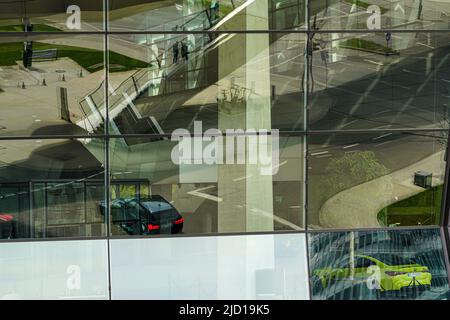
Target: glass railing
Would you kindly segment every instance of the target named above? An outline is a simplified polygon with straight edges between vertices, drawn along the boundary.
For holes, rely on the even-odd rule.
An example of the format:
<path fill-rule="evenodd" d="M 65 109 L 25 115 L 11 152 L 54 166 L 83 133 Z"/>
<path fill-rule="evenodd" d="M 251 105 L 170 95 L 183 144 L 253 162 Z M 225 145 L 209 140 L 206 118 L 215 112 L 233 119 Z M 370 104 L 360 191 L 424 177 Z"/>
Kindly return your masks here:
<path fill-rule="evenodd" d="M 205 51 L 215 43 L 214 38 L 206 34 L 195 35 L 173 34 L 169 34 L 164 36 L 163 40 L 156 42 L 150 44 L 165 48 L 162 54 L 157 55 L 149 63 L 151 67 L 137 70 L 134 74 L 125 80 L 115 89 L 111 90 L 108 94 L 108 107 L 110 115 L 110 119 L 113 119 L 124 109 L 141 94 L 146 90 L 149 96 L 153 96 L 161 94 L 161 84 L 163 80 L 184 67 L 184 63 L 178 63 L 178 59 L 174 59 L 174 45 L 186 45 L 190 60 L 201 59 Z M 85 117 L 77 124 L 90 133 L 94 133 L 101 127 L 105 117 L 105 90 L 104 81 L 99 86 L 78 103 Z M 213 28 L 215 24 L 223 18 L 219 14 L 217 8 L 209 8 L 178 19 L 174 20 L 164 25 L 172 31 L 192 31 L 207 30 Z M 246 1 L 230 0 L 228 6 L 233 10 Z"/>

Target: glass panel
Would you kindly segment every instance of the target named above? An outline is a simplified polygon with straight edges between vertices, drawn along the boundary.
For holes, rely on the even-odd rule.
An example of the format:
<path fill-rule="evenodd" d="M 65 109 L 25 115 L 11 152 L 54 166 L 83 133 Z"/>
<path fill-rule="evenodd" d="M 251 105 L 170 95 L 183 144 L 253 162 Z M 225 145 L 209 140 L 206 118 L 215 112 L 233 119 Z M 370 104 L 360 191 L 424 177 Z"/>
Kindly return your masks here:
<path fill-rule="evenodd" d="M 208 0 L 204 1 L 194 0 L 177 0 L 173 1 L 165 0 L 156 2 L 148 0 L 133 1 L 121 0 L 109 1 L 109 30 L 114 31 L 182 31 L 223 30 L 262 30 L 287 29 L 297 27 L 304 27 L 305 15 L 305 0 Z M 325 4 L 319 7 L 324 8 Z"/>
<path fill-rule="evenodd" d="M 104 29 L 103 16 L 103 0 L 77 1 L 43 0 L 16 0 L 12 1 L 8 0 L 0 0 L 0 32 L 20 32 L 24 31 L 41 32 L 59 32 L 82 31 L 99 31 Z"/>
<path fill-rule="evenodd" d="M 340 300 L 367 300 L 378 299 L 382 300 L 401 299 L 446 300 L 450 297 L 448 281 L 439 229 L 423 229 L 421 230 L 363 231 L 327 233 L 311 233 L 308 238 L 310 259 L 312 299 Z"/>
<path fill-rule="evenodd" d="M 104 151 L 104 145 L 102 140 L 87 139 L 70 139 L 46 140 L 2 140 L 0 144 L 3 151 L 0 155 L 0 213 L 1 217 L 0 224 L 2 231 L 0 235 L 2 239 L 70 237 L 84 237 L 101 236 L 105 234 L 104 217 L 100 209 L 100 205 L 104 198 L 104 189 L 103 185 L 104 169 L 103 161 Z"/>
<path fill-rule="evenodd" d="M 443 1 L 425 0 L 405 0 L 399 1 L 361 0 L 341 0 L 337 1 L 321 0 L 310 1 L 311 19 L 310 21 L 312 29 L 340 30 L 359 29 L 363 30 L 386 29 L 415 30 L 427 30 L 450 29 L 450 8 L 447 2 Z"/>
<path fill-rule="evenodd" d="M 114 71 L 110 76 L 112 91 L 109 98 L 110 132 L 116 134 L 169 134 L 177 129 L 182 128 L 193 132 L 197 124 L 201 132 L 214 128 L 227 129 L 260 129 L 301 130 L 303 123 L 303 87 L 302 82 L 304 70 L 304 34 L 218 34 L 172 35 L 146 35 L 141 44 L 128 47 L 122 52 L 130 58 L 138 58 L 151 66 L 146 68 L 139 64 L 137 70 L 121 71 L 111 62 L 110 69 Z M 118 43 L 125 38 L 121 35 L 110 35 L 110 43 Z"/>
<path fill-rule="evenodd" d="M 313 38 L 312 68 L 309 77 L 310 129 L 327 129 L 336 130 L 390 128 L 448 128 L 450 99 L 450 56 L 448 50 L 450 33 L 442 33 L 343 34 L 330 33 L 316 34 Z"/>
<path fill-rule="evenodd" d="M 146 235 L 183 233 L 187 234 L 295 230 L 301 230 L 303 226 L 303 176 L 302 172 L 303 160 L 303 137 L 291 137 L 259 136 L 247 134 L 236 138 L 235 136 L 203 137 L 183 137 L 179 143 L 176 139 L 155 139 L 151 136 L 135 138 L 127 137 L 112 139 L 110 145 L 111 162 L 112 220 L 117 228 L 112 228 L 114 234 L 142 234 Z M 128 207 L 137 201 L 139 203 L 140 225 L 131 230 L 128 225 L 123 225 L 114 216 L 125 214 Z M 136 194 L 122 191 L 129 190 L 130 180 L 137 184 L 144 179 L 150 186 L 148 190 L 149 195 L 143 192 Z M 246 149 L 249 155 L 255 151 L 254 144 L 259 148 L 255 154 L 260 158 L 252 160 L 252 156 L 245 157 Z M 270 152 L 262 157 L 261 149 Z M 231 141 L 236 146 L 234 150 L 229 146 Z M 233 156 L 224 157 L 227 152 Z M 192 155 L 193 159 L 187 158 L 188 154 Z M 128 218 L 130 223 L 136 218 Z"/>
<path fill-rule="evenodd" d="M 309 298 L 305 234 L 283 234 L 281 235 L 255 235 L 219 237 L 143 239 L 119 239 L 111 240 L 112 299 L 262 299 L 266 300 L 281 299 L 305 300 Z"/>
<path fill-rule="evenodd" d="M 108 279 L 107 244 L 106 240 L 85 240 L 81 241 L 58 241 L 36 242 L 0 243 L 0 284 L 0 299 L 26 300 L 31 299 L 78 299 L 82 300 L 93 299 L 100 299 L 104 300 L 109 298 L 108 285 Z"/>
<path fill-rule="evenodd" d="M 103 36 L 97 35 L 69 36 L 20 36 L 16 37 L 8 36 L 0 36 L 0 105 L 2 111 L 0 121 L 0 135 L 9 136 L 86 135 L 103 133 L 103 121 L 105 114 L 105 107 L 103 103 L 105 92 L 103 82 L 105 74 L 104 69 Z"/>
<path fill-rule="evenodd" d="M 447 142 L 447 132 L 434 132 L 339 134 L 332 135 L 322 134 L 309 137 L 309 187 L 308 198 L 309 210 L 308 221 L 311 228 L 355 228 L 388 226 L 439 225 L 441 217 L 441 205 L 445 166 L 444 155 Z"/>

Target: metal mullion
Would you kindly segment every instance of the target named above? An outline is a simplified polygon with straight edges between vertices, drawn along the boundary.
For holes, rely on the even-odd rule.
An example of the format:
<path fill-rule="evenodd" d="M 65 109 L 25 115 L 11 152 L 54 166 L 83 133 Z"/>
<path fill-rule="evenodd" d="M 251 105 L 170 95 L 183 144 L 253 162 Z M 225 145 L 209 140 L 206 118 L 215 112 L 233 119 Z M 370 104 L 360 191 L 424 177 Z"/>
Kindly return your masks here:
<path fill-rule="evenodd" d="M 0 33 L 0 37 L 7 37 L 30 36 L 37 35 L 60 36 L 65 35 L 69 36 L 74 35 L 103 35 L 107 33 L 111 35 L 124 35 L 137 34 L 142 35 L 149 34 L 176 35 L 199 34 L 252 34 L 275 33 L 282 33 L 286 34 L 293 33 L 308 33 L 311 29 L 298 29 L 302 26 L 296 26 L 295 29 L 254 29 L 246 30 L 242 29 L 220 30 L 181 30 L 177 31 L 173 30 L 169 31 L 159 30 L 145 30 L 107 31 L 71 31 L 67 32 L 47 31 L 18 32 L 16 31 L 11 32 L 1 31 Z M 315 33 L 337 33 L 341 34 L 356 33 L 366 34 L 389 33 L 439 33 L 449 33 L 450 29 L 424 29 L 418 30 L 381 28 L 379 29 L 328 29 L 314 30 Z"/>
<path fill-rule="evenodd" d="M 305 255 L 307 260 L 306 263 L 307 282 L 309 297 L 311 301 L 313 298 L 313 293 L 311 280 L 312 278 L 311 262 L 309 249 L 308 216 L 308 138 L 306 134 L 302 136 L 303 146 L 303 213 L 303 218 L 305 234 Z M 303 88 L 303 131 L 307 132 L 309 127 L 308 125 L 309 119 L 308 107 L 309 83 L 309 76 L 308 72 L 309 68 L 309 54 L 308 50 L 310 43 L 310 34 L 309 32 L 305 34 L 306 38 L 306 44 L 303 49 L 304 51 L 304 59 Z M 305 21 L 306 29 L 310 30 L 310 9 L 309 4 L 310 0 L 305 0 Z"/>
<path fill-rule="evenodd" d="M 441 208 L 440 212 L 441 216 L 441 226 L 449 226 L 450 206 L 450 189 L 449 185 L 450 173 L 450 161 L 449 157 L 450 153 L 450 145 L 449 141 L 450 133 L 450 128 L 447 132 L 447 145 L 444 158 L 445 164 L 444 183 L 442 197 Z"/>
<path fill-rule="evenodd" d="M 446 272 L 448 281 L 448 285 L 450 286 L 450 264 L 449 257 L 450 251 L 449 253 L 450 248 L 448 244 L 450 243 L 449 231 L 448 227 L 441 227 L 440 230 L 440 237 L 443 251 L 444 259 L 444 263 L 446 268 Z"/>
<path fill-rule="evenodd" d="M 112 286 L 111 271 L 112 267 L 110 241 L 111 230 L 110 221 L 110 172 L 109 149 L 109 41 L 108 31 L 109 7 L 109 0 L 103 0 L 103 5 L 104 35 L 104 56 L 105 84 L 104 99 L 105 103 L 104 146 L 104 182 L 103 180 L 105 203 L 106 242 L 107 244 L 107 258 L 108 294 L 109 300 L 112 300 Z"/>

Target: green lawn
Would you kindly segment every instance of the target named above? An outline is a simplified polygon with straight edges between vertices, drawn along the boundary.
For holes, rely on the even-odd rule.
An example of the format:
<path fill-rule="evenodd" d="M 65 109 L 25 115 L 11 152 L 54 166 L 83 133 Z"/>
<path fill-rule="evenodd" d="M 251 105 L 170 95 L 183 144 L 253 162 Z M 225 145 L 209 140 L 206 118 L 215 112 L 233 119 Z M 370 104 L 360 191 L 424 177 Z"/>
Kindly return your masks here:
<path fill-rule="evenodd" d="M 405 199 L 395 203 L 381 210 L 378 214 L 378 220 L 382 225 L 387 226 L 395 224 L 399 226 L 428 225 L 432 225 L 439 224 L 443 187 L 442 185 L 431 188 Z"/>
<path fill-rule="evenodd" d="M 392 48 L 378 44 L 374 42 L 362 39 L 357 38 L 353 38 L 341 42 L 339 43 L 339 47 L 344 48 L 367 50 L 373 51 L 385 54 L 388 53 L 395 53 L 395 52 Z"/>
<path fill-rule="evenodd" d="M 94 72 L 103 69 L 103 52 L 98 50 L 84 48 L 71 46 L 48 44 L 36 42 L 32 45 L 34 50 L 54 49 L 58 49 L 58 57 L 68 57 L 90 72 Z M 113 72 L 132 70 L 138 68 L 148 67 L 149 64 L 139 60 L 133 59 L 123 55 L 111 51 L 109 55 L 110 64 L 115 66 L 109 70 Z M 16 65 L 16 61 L 20 61 L 22 58 L 23 43 L 5 43 L 0 45 L 0 66 Z"/>
<path fill-rule="evenodd" d="M 62 32 L 62 30 L 55 27 L 50 26 L 43 24 L 34 24 L 33 27 L 33 32 Z M 0 32 L 20 32 L 24 31 L 24 28 L 22 24 L 18 24 L 20 25 L 14 25 L 0 26 Z"/>

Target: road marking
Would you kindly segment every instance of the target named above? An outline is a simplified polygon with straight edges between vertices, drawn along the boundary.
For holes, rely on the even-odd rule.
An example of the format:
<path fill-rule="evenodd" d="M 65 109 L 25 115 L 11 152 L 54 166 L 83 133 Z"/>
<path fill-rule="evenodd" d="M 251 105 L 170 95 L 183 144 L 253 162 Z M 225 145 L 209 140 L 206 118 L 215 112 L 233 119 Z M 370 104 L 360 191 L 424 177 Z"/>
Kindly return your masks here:
<path fill-rule="evenodd" d="M 187 194 L 194 195 L 192 196 L 197 196 L 203 198 L 217 202 L 222 202 L 223 199 L 219 197 L 215 196 L 205 193 L 199 192 L 202 191 L 213 188 L 215 186 L 207 186 L 209 187 L 200 188 L 196 190 L 187 192 Z"/>
<path fill-rule="evenodd" d="M 429 45 L 423 43 L 417 42 L 415 43 L 418 44 L 432 49 L 436 49 L 435 48 Z"/>
<path fill-rule="evenodd" d="M 258 208 L 252 208 L 251 211 L 255 214 L 261 215 L 260 216 L 274 221 L 287 226 L 293 229 L 294 230 L 303 230 L 302 228 L 287 220 L 278 216 L 271 212 L 268 212 Z"/>
<path fill-rule="evenodd" d="M 373 114 L 376 115 L 389 112 L 392 110 L 385 110 L 383 111 L 381 111 L 379 112 Z"/>
<path fill-rule="evenodd" d="M 341 126 L 343 128 L 358 121 L 360 119 L 357 119 L 353 120 Z"/>
<path fill-rule="evenodd" d="M 322 151 L 324 152 L 311 153 L 311 156 L 313 156 L 325 154 L 329 153 L 329 151 Z"/>
<path fill-rule="evenodd" d="M 392 127 L 392 125 L 383 125 L 385 126 L 380 126 L 375 128 L 375 129 L 379 129 L 384 128 Z"/>
<path fill-rule="evenodd" d="M 384 137 L 392 135 L 392 133 L 386 133 L 388 134 L 384 134 L 379 136 L 372 139 L 373 140 L 375 141 L 380 139 Z"/>
<path fill-rule="evenodd" d="M 247 176 L 243 176 L 238 178 L 233 179 L 234 182 L 236 182 L 244 180 L 252 176 L 253 175 L 245 175 Z"/>
<path fill-rule="evenodd" d="M 394 140 L 388 140 L 390 141 L 386 141 L 375 145 L 375 147 L 378 147 L 385 144 L 390 143 L 396 141 Z"/>
<path fill-rule="evenodd" d="M 355 143 L 357 144 L 346 145 L 348 146 L 343 147 L 343 149 L 346 149 L 354 147 L 359 145 L 359 143 Z"/>
<path fill-rule="evenodd" d="M 368 59 L 365 59 L 363 60 L 374 64 L 379 66 L 383 66 L 384 65 L 383 63 Z"/>
<path fill-rule="evenodd" d="M 315 158 L 323 158 L 332 157 L 332 154 L 328 154 L 324 155 L 318 156 Z"/>
<path fill-rule="evenodd" d="M 348 66 L 353 66 L 351 64 L 343 62 L 344 61 L 337 61 L 336 63 L 342 64 Z M 340 55 L 338 55 L 344 57 L 346 56 Z"/>

